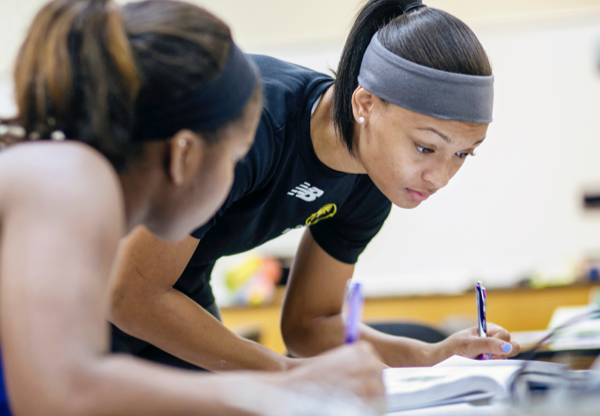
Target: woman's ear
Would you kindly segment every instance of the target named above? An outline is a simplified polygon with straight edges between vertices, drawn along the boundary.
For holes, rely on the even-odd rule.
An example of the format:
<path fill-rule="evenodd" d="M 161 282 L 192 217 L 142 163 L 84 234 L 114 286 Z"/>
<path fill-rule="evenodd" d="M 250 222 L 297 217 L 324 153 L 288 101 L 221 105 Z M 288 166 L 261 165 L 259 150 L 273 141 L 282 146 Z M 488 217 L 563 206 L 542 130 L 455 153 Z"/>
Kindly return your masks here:
<path fill-rule="evenodd" d="M 181 130 L 173 136 L 169 144 L 170 148 L 169 166 L 167 168 L 170 179 L 177 187 L 181 185 L 191 178 L 195 177 L 199 166 L 202 162 L 206 146 L 205 141 L 196 134 L 188 130 Z"/>
<path fill-rule="evenodd" d="M 372 94 L 359 85 L 354 92 L 352 96 L 352 106 L 353 114 L 355 121 L 360 124 L 364 124 L 368 121 L 373 105 L 373 94 Z"/>

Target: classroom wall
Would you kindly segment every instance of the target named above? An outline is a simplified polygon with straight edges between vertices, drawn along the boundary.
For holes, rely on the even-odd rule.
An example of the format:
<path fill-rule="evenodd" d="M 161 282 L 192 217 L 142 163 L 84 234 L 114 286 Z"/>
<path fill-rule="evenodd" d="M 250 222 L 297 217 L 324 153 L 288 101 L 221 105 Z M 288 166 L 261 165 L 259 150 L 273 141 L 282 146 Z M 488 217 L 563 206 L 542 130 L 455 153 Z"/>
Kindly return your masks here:
<path fill-rule="evenodd" d="M 357 268 L 357 277 L 370 283 L 374 291 L 384 293 L 390 290 L 421 292 L 436 290 L 458 291 L 470 287 L 480 277 L 489 286 L 505 286 L 533 274 L 559 279 L 573 274 L 580 258 L 600 253 L 600 216 L 582 211 L 582 192 L 600 185 L 600 165 L 597 160 L 600 150 L 600 77 L 596 59 L 600 28 L 600 15 L 596 14 L 557 21 L 511 24 L 477 31 L 493 62 L 496 82 L 495 120 L 490 127 L 486 141 L 445 189 L 417 209 L 410 211 L 394 209 L 384 229 L 364 254 Z"/>
<path fill-rule="evenodd" d="M 600 1 L 582 0 L 559 1 L 551 0 L 436 0 L 425 3 L 445 9 L 468 22 L 476 31 L 492 60 L 496 78 L 495 120 L 491 126 L 486 141 L 446 188 L 414 210 L 394 209 L 382 231 L 365 251 L 357 266 L 356 278 L 364 282 L 371 295 L 462 291 L 480 277 L 489 286 L 503 286 L 533 273 L 558 277 L 572 273 L 574 264 L 584 256 L 600 252 L 600 215 L 582 212 L 580 200 L 583 189 L 600 186 L 600 164 L 595 160 L 600 153 L 600 75 L 596 61 L 600 36 Z M 231 24 L 237 40 L 247 51 L 269 54 L 323 71 L 336 65 L 348 26 L 360 2 L 355 0 L 198 0 Z M 34 13 L 44 0 L 0 1 L 0 15 L 7 16 L 0 28 L 0 114 L 7 115 L 14 111 L 11 95 L 10 72 L 17 48 Z M 268 244 L 260 251 L 280 255 L 292 255 L 301 233 L 297 231 Z"/>

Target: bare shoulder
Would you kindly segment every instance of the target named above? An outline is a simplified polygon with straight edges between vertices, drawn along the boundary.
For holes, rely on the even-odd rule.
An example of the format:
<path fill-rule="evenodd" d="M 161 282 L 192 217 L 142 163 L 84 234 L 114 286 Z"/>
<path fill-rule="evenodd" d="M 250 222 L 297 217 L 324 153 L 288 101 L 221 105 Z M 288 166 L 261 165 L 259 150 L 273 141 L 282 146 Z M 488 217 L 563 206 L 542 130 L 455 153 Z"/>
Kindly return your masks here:
<path fill-rule="evenodd" d="M 34 143 L 30 142 L 14 145 L 0 153 L 0 210 L 4 215 L 13 209 L 25 210 L 29 207 L 51 213 L 55 210 L 68 214 L 80 213 L 83 209 L 88 219 L 104 221 L 107 216 L 122 222 L 123 204 L 120 184 L 116 173 L 108 161 L 98 152 L 89 146 L 76 142 L 69 141 L 60 143 L 43 141 Z"/>

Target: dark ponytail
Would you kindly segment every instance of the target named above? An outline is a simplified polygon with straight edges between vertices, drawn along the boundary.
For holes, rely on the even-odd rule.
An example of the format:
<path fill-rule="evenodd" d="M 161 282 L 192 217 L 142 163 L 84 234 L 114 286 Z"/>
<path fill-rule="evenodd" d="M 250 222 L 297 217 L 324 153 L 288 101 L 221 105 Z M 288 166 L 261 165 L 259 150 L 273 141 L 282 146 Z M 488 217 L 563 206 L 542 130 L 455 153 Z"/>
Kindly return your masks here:
<path fill-rule="evenodd" d="M 359 12 L 345 45 L 342 54 L 336 75 L 333 113 L 335 127 L 351 154 L 354 154 L 354 120 L 351 101 L 353 93 L 358 86 L 358 76 L 364 54 L 374 34 L 379 31 L 378 39 L 387 49 L 404 58 L 418 64 L 445 71 L 473 75 L 491 75 L 491 66 L 483 48 L 471 30 L 460 20 L 440 10 L 424 7 L 413 8 L 404 15 L 404 10 L 408 5 L 417 3 L 413 0 L 369 0 Z"/>
<path fill-rule="evenodd" d="M 54 0 L 46 5 L 37 15 L 21 48 L 15 68 L 16 98 L 19 110 L 18 122 L 25 130 L 25 136 L 31 139 L 46 138 L 70 138 L 84 142 L 99 150 L 119 169 L 128 161 L 134 105 L 139 86 L 137 68 L 122 24 L 120 10 L 111 0 Z"/>

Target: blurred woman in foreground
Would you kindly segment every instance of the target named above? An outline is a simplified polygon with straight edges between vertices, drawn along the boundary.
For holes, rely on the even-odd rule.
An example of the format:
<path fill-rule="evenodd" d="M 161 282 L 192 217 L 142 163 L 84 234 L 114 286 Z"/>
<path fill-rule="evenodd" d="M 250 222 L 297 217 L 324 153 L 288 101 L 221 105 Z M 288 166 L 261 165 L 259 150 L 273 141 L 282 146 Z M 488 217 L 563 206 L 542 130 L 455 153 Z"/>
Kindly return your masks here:
<path fill-rule="evenodd" d="M 383 393 L 380 365 L 367 344 L 344 348 L 286 373 L 212 376 L 165 368 L 129 357 L 107 355 L 109 342 L 107 321 L 109 278 L 120 238 L 140 223 L 164 240 L 177 241 L 211 217 L 229 193 L 235 165 L 251 147 L 261 111 L 261 86 L 257 70 L 232 42 L 228 27 L 203 9 L 179 2 L 150 2 L 149 12 L 155 13 L 155 24 L 128 40 L 122 26 L 119 8 L 110 0 L 54 0 L 37 14 L 16 63 L 15 78 L 19 127 L 1 126 L 4 142 L 14 142 L 0 154 L 0 332 L 6 391 L 12 412 L 18 415 L 198 415 L 299 414 L 287 393 L 271 394 L 275 384 L 287 386 L 314 380 L 350 390 L 366 399 L 377 399 Z"/>

